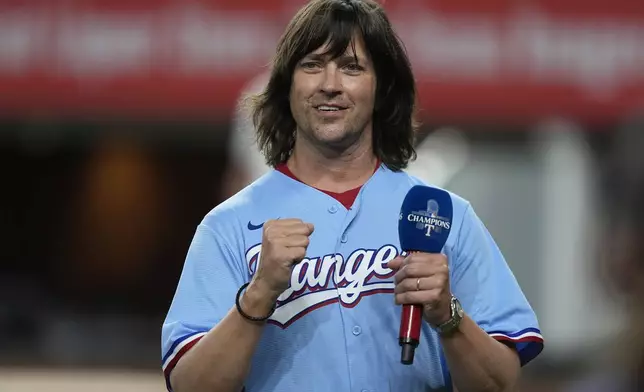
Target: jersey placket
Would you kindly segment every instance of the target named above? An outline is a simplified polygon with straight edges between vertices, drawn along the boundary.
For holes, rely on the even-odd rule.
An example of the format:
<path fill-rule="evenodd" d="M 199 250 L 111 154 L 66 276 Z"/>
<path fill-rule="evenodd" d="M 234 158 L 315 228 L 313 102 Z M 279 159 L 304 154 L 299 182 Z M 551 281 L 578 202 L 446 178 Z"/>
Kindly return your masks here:
<path fill-rule="evenodd" d="M 349 244 L 349 236 L 352 235 L 351 228 L 360 210 L 360 197 L 358 197 L 351 208 L 345 212 L 345 217 L 340 228 L 336 244 L 336 253 L 341 255 L 344 259 L 343 268 L 338 274 L 334 274 L 334 282 L 339 298 L 338 304 L 342 322 L 343 334 L 345 342 L 348 371 L 350 378 L 351 391 L 362 392 L 371 392 L 374 390 L 369 387 L 374 380 L 365 379 L 362 369 L 363 352 L 365 348 L 364 343 L 363 329 L 354 313 L 353 305 L 349 299 L 345 297 L 347 293 L 341 288 L 349 283 L 346 278 L 348 275 L 346 268 L 352 268 L 348 261 L 355 250 Z M 339 276 L 341 281 L 336 281 Z"/>

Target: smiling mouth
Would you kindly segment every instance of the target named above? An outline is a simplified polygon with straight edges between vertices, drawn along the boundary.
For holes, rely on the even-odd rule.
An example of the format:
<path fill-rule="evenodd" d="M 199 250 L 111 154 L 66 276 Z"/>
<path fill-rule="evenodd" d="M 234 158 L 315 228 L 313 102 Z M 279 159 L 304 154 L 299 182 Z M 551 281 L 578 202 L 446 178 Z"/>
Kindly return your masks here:
<path fill-rule="evenodd" d="M 315 109 L 321 112 L 337 112 L 342 111 L 346 109 L 345 107 L 341 107 L 332 105 L 321 105 L 314 108 L 317 108 Z"/>

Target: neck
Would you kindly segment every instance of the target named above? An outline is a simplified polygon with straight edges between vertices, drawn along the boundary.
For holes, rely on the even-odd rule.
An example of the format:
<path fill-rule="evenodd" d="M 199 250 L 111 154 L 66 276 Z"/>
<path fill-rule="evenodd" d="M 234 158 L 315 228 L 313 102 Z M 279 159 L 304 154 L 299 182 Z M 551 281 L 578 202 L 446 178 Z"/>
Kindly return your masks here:
<path fill-rule="evenodd" d="M 363 132 L 361 138 L 349 147 L 339 151 L 325 146 L 316 146 L 311 143 L 307 143 L 303 138 L 297 138 L 292 154 L 287 163 L 288 168 L 301 181 L 313 187 L 327 191 L 340 193 L 363 185 L 373 174 L 377 160 L 372 148 L 372 144 L 370 132 Z"/>

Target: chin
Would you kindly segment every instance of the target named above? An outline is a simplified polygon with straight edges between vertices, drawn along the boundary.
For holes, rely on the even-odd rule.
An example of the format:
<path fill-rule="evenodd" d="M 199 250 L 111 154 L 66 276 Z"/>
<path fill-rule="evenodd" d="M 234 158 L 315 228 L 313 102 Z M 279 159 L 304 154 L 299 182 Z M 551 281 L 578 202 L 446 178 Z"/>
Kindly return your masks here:
<path fill-rule="evenodd" d="M 339 132 L 320 133 L 316 135 L 316 139 L 320 142 L 326 145 L 338 147 L 344 147 L 350 145 L 357 139 L 347 132 L 343 131 Z"/>
<path fill-rule="evenodd" d="M 332 126 L 319 126 L 314 132 L 314 137 L 320 141 L 325 142 L 333 143 L 334 142 L 339 142 L 347 138 L 350 134 L 350 132 L 347 132 L 344 127 Z"/>

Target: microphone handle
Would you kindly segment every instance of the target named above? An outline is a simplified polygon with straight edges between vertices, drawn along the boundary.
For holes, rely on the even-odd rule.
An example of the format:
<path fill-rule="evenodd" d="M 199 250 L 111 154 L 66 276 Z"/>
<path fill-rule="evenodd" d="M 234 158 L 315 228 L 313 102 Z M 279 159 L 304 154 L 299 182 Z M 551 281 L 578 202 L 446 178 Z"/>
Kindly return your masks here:
<path fill-rule="evenodd" d="M 419 343 L 422 318 L 422 305 L 403 305 L 402 309 L 401 322 L 399 333 L 399 343 L 401 347 L 401 363 L 407 365 L 413 364 L 415 350 Z"/>

